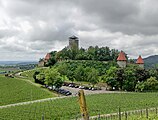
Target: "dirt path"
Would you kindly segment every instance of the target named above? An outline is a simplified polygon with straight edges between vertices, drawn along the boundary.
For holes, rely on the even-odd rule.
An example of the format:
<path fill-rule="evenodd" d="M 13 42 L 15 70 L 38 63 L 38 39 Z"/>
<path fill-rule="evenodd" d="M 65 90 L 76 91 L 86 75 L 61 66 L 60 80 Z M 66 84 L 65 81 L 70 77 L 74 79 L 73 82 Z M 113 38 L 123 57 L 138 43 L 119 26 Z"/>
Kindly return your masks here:
<path fill-rule="evenodd" d="M 40 102 L 45 102 L 46 101 L 59 99 L 66 98 L 68 96 L 64 96 L 60 97 L 56 97 L 43 99 L 31 101 L 23 102 L 12 104 L 0 106 L 0 109 L 6 108 L 14 106 L 17 106 L 30 104 Z"/>

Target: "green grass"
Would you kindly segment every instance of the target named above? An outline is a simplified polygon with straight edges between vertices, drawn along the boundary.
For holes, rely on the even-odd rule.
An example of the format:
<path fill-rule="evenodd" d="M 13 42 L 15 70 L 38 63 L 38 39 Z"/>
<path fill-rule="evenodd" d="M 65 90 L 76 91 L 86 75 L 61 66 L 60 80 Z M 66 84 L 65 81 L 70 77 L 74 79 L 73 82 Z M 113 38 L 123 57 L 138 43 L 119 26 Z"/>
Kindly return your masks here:
<path fill-rule="evenodd" d="M 16 103 L 27 101 L 35 100 L 45 98 L 53 97 L 56 96 L 52 93 L 32 84 L 32 83 L 26 81 L 19 78 L 13 78 L 5 77 L 1 75 L 0 76 L 0 106 L 3 105 L 11 104 Z"/>
<path fill-rule="evenodd" d="M 25 71 L 21 73 L 21 76 L 25 77 L 25 79 L 30 80 L 33 82 L 34 82 L 33 75 L 35 71 L 43 71 L 47 69 L 46 67 L 44 68 L 37 68 L 30 70 Z"/>
<path fill-rule="evenodd" d="M 0 114 L 1 118 L 12 119 L 19 119 L 26 120 L 31 119 L 33 120 L 42 118 L 42 115 L 44 115 L 45 120 L 55 119 L 66 120 L 75 119 L 76 116 L 80 117 L 79 115 L 80 109 L 79 111 L 78 97 L 69 97 L 71 98 L 67 98 L 61 99 L 48 101 L 46 102 L 34 103 L 32 104 L 19 106 L 11 107 L 0 109 Z M 102 94 L 90 95 L 86 96 L 87 103 L 88 109 L 90 116 L 94 116 L 99 114 L 105 114 L 114 113 L 118 112 L 118 107 L 120 107 L 122 111 L 126 111 L 140 109 L 144 109 L 147 107 L 157 107 L 158 105 L 158 94 L 156 93 L 114 93 L 112 94 Z"/>

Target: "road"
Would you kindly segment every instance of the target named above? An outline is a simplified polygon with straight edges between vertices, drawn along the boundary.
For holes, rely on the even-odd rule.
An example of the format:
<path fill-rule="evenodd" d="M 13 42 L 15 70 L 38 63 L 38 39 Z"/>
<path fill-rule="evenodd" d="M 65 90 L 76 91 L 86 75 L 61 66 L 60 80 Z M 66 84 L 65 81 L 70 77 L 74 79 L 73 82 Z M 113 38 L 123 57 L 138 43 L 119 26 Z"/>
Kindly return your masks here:
<path fill-rule="evenodd" d="M 93 90 L 95 91 L 89 90 L 84 90 L 85 95 L 91 94 L 95 94 L 108 93 L 123 93 L 125 92 L 117 91 L 108 91 L 104 88 L 101 89 L 103 90 Z M 68 91 L 72 92 L 72 95 L 76 95 L 77 94 L 79 90 L 82 90 L 78 88 L 66 87 L 68 86 L 62 86 L 61 88 L 66 90 L 70 90 Z"/>

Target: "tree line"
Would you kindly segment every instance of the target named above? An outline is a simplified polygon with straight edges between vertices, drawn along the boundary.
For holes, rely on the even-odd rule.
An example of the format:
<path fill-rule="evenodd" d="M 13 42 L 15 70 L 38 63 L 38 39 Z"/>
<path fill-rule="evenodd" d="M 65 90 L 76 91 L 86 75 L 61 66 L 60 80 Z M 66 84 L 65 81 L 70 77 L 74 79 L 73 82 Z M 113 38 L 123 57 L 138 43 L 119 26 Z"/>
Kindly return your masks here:
<path fill-rule="evenodd" d="M 119 52 L 117 49 L 110 49 L 110 48 L 106 46 L 107 47 L 102 47 L 94 46 L 96 47 L 90 46 L 89 48 L 85 49 L 84 48 L 76 49 L 74 48 L 70 49 L 67 47 L 63 48 L 62 50 L 57 52 L 55 51 L 50 52 L 51 56 L 51 58 L 46 65 L 47 66 L 54 65 L 57 61 L 68 60 L 88 60 L 105 61 L 116 61 L 116 60 L 118 56 Z"/>
<path fill-rule="evenodd" d="M 107 84 L 109 89 L 113 90 L 134 91 L 145 91 L 158 90 L 158 69 L 148 69 L 148 70 L 140 68 L 140 67 L 134 64 L 128 64 L 126 68 L 120 68 L 117 64 L 116 62 L 112 61 L 107 62 L 90 60 L 68 60 L 70 61 L 65 61 L 59 62 L 52 66 L 46 70 L 36 71 L 34 75 L 35 82 L 40 82 L 38 83 L 45 84 L 60 87 L 64 81 L 78 82 L 83 83 L 81 82 L 86 82 L 90 84 L 90 85 L 94 87 L 98 82 L 106 83 Z"/>

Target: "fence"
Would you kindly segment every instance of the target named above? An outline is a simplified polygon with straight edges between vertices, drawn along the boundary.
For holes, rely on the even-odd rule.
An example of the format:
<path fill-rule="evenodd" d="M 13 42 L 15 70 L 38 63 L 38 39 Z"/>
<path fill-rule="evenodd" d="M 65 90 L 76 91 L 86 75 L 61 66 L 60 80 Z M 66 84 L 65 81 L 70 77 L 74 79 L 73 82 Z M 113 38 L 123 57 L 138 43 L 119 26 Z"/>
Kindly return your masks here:
<path fill-rule="evenodd" d="M 140 110 L 127 111 L 121 112 L 121 110 L 122 109 L 118 108 L 118 113 L 108 114 L 102 115 L 98 114 L 98 116 L 94 116 L 89 118 L 91 120 L 130 120 L 137 119 L 141 120 L 142 118 L 142 120 L 146 119 L 150 119 L 152 120 L 156 118 L 158 119 L 158 108 L 148 108 Z"/>

